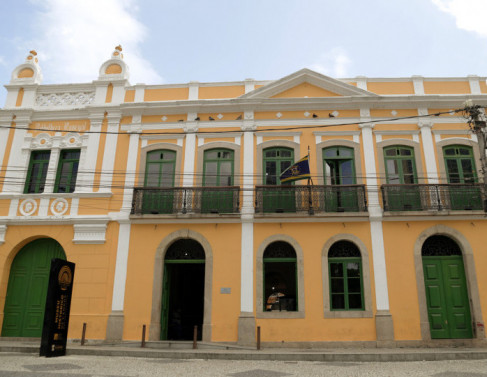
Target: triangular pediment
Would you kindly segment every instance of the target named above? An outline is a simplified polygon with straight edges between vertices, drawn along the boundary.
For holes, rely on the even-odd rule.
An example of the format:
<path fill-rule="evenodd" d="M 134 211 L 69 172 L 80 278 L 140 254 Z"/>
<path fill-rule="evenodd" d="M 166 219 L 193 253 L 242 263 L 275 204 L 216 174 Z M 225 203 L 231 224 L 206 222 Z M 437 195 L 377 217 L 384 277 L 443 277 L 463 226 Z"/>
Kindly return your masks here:
<path fill-rule="evenodd" d="M 344 82 L 305 68 L 292 74 L 270 83 L 260 88 L 241 96 L 240 98 L 301 98 L 349 96 L 359 96 L 376 97 L 377 95 Z"/>

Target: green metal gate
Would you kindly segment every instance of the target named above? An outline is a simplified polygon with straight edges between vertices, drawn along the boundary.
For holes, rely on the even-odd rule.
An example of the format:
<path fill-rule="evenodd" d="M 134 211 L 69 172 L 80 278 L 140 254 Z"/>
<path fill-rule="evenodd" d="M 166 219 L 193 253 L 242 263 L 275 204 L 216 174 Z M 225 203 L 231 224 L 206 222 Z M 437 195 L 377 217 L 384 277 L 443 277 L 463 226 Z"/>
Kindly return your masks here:
<path fill-rule="evenodd" d="M 21 249 L 13 260 L 10 272 L 6 298 L 2 331 L 2 336 L 7 337 L 41 337 L 50 268 L 50 263 L 52 258 L 66 259 L 63 249 L 59 243 L 52 239 L 38 239 L 28 244 Z"/>

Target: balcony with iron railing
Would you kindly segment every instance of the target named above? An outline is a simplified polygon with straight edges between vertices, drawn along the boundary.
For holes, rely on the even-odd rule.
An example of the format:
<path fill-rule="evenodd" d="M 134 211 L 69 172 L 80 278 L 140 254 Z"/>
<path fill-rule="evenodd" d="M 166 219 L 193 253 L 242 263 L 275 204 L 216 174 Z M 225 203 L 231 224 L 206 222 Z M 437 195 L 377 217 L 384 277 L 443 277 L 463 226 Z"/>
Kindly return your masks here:
<path fill-rule="evenodd" d="M 483 184 L 386 184 L 381 186 L 382 196 L 384 211 L 394 212 L 403 211 L 440 211 L 485 210 L 485 193 Z"/>
<path fill-rule="evenodd" d="M 144 187 L 134 188 L 131 214 L 136 215 L 143 215 L 150 214 L 154 215 L 189 214 L 234 214 L 239 213 L 240 203 L 240 188 L 236 186 L 227 186 L 223 187 L 188 187 L 158 188 Z"/>
<path fill-rule="evenodd" d="M 256 214 L 274 213 L 310 213 L 308 214 L 323 213 L 358 212 L 367 212 L 367 206 L 365 192 L 365 185 L 297 185 L 293 186 L 255 186 L 255 210 Z"/>
<path fill-rule="evenodd" d="M 255 214 L 286 213 L 306 213 L 311 215 L 321 213 L 366 212 L 367 206 L 364 185 L 333 185 L 325 186 L 321 185 L 315 186 L 294 185 L 290 186 L 255 186 Z M 240 213 L 240 201 L 241 189 L 237 186 L 225 186 L 221 187 L 186 187 L 164 188 L 142 187 L 134 188 L 131 215 L 169 215 L 202 214 L 215 215 L 236 214 Z"/>

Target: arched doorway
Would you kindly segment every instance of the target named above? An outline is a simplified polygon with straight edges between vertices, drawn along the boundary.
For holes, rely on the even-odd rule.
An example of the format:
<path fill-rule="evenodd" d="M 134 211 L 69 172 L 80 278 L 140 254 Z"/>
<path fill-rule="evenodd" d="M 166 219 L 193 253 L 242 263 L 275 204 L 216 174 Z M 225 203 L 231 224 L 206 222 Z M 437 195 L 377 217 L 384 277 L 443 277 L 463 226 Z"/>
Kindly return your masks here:
<path fill-rule="evenodd" d="M 167 250 L 164 261 L 161 314 L 161 340 L 193 340 L 194 325 L 198 327 L 198 339 L 201 340 L 204 315 L 205 269 L 205 253 L 201 244 L 193 239 L 178 239 Z"/>
<path fill-rule="evenodd" d="M 64 251 L 62 247 L 57 241 L 48 238 L 44 238 L 33 241 L 26 245 L 18 252 L 13 261 L 10 270 L 4 313 L 4 319 L 2 329 L 2 336 L 7 337 L 41 337 L 50 268 L 50 263 L 52 258 L 66 259 Z"/>
<path fill-rule="evenodd" d="M 449 237 L 441 235 L 433 235 L 426 239 L 421 249 L 429 325 L 432 339 L 473 338 L 469 299 L 462 253 L 457 243 Z"/>

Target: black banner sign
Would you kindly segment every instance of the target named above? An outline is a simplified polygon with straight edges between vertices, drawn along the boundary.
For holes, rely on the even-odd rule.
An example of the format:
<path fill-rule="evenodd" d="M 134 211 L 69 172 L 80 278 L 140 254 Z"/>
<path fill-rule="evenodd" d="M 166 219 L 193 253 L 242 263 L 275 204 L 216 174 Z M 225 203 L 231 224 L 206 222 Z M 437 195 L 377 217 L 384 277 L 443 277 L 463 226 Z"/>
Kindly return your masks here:
<path fill-rule="evenodd" d="M 40 356 L 52 357 L 57 356 L 64 356 L 66 353 L 66 348 L 70 308 L 74 276 L 75 264 L 61 259 L 52 259 L 51 264 L 45 311 L 40 351 Z"/>

